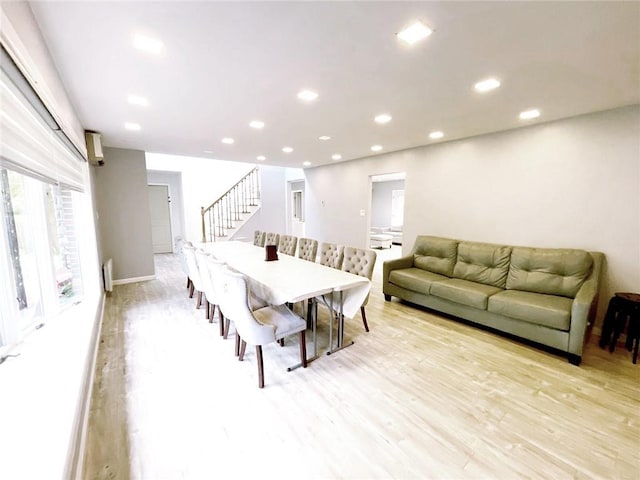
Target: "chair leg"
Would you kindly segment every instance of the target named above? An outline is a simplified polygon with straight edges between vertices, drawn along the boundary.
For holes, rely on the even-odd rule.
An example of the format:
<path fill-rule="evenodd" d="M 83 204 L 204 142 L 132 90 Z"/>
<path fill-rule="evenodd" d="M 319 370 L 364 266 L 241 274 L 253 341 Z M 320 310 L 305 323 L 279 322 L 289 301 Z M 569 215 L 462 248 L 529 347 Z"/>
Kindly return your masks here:
<path fill-rule="evenodd" d="M 205 316 L 209 321 L 209 323 L 212 323 L 213 319 L 212 320 L 210 309 L 211 311 L 211 306 L 208 300 L 205 295 Z"/>
<path fill-rule="evenodd" d="M 200 291 L 198 291 L 197 298 L 196 309 L 199 309 L 202 303 L 202 292 Z"/>
<path fill-rule="evenodd" d="M 186 288 L 189 289 L 191 285 L 191 283 L 192 283 L 190 278 L 187 275 L 187 279 Z"/>
<path fill-rule="evenodd" d="M 193 282 L 191 282 L 189 288 L 189 298 L 193 298 L 194 290 L 194 286 Z"/>
<path fill-rule="evenodd" d="M 264 369 L 263 364 L 262 347 L 259 345 L 256 346 L 256 351 L 258 363 L 259 383 L 259 388 L 264 388 Z"/>
<path fill-rule="evenodd" d="M 282 339 L 278 340 L 279 345 L 282 347 L 284 347 L 284 338 L 280 338 Z"/>
<path fill-rule="evenodd" d="M 300 332 L 300 353 L 301 363 L 303 367 L 303 368 L 307 368 L 306 344 L 306 335 L 304 330 Z"/>
<path fill-rule="evenodd" d="M 369 332 L 369 329 L 366 318 L 365 310 L 364 306 L 361 306 L 361 313 L 365 330 L 367 332 Z"/>
<path fill-rule="evenodd" d="M 224 317 L 222 313 L 219 304 L 217 308 L 218 309 L 219 323 L 219 330 L 220 336 L 224 336 L 225 335 L 224 328 Z M 214 304 L 213 309 L 214 314 L 215 312 L 215 308 L 216 306 Z"/>
<path fill-rule="evenodd" d="M 243 361 L 244 356 L 246 348 L 246 342 L 243 340 L 241 340 L 240 343 L 240 347 L 239 351 L 237 355 L 239 357 L 239 361 Z"/>
<path fill-rule="evenodd" d="M 223 337 L 225 340 L 227 339 L 230 327 L 230 321 L 227 317 L 227 319 L 225 319 L 225 323 L 224 328 Z"/>

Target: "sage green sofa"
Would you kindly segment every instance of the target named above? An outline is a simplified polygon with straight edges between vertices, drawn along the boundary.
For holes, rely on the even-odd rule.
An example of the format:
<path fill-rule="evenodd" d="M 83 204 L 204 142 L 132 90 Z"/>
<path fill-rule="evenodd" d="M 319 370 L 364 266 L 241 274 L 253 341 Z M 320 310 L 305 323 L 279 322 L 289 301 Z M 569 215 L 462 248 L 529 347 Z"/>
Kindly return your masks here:
<path fill-rule="evenodd" d="M 383 263 L 383 292 L 387 301 L 394 297 L 479 324 L 559 350 L 567 354 L 570 363 L 580 365 L 587 328 L 594 319 L 604 254 L 597 252 L 569 249 L 531 248 L 464 241 L 431 236 L 418 236 L 410 255 Z"/>

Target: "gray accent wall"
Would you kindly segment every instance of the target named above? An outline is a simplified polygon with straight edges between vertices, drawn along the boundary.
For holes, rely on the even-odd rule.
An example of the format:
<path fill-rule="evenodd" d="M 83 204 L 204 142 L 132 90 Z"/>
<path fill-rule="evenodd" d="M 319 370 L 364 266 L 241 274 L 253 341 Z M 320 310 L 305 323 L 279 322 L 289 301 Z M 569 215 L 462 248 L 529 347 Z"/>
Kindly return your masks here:
<path fill-rule="evenodd" d="M 154 267 L 145 157 L 144 151 L 104 147 L 104 166 L 94 167 L 98 229 L 100 234 L 101 264 L 110 257 L 113 261 L 113 280 L 125 280 L 154 275 Z"/>
<path fill-rule="evenodd" d="M 546 123 L 541 123 L 504 132 L 437 144 L 306 170 L 307 188 L 307 233 L 309 237 L 365 248 L 370 218 L 360 217 L 359 210 L 369 205 L 371 192 L 368 176 L 401 171 L 406 171 L 404 234 L 403 252 L 408 253 L 417 234 L 429 234 L 468 240 L 529 246 L 578 248 L 605 252 L 607 268 L 601 293 L 599 323 L 610 296 L 617 291 L 637 291 L 640 284 L 640 122 L 640 106 L 635 105 Z"/>

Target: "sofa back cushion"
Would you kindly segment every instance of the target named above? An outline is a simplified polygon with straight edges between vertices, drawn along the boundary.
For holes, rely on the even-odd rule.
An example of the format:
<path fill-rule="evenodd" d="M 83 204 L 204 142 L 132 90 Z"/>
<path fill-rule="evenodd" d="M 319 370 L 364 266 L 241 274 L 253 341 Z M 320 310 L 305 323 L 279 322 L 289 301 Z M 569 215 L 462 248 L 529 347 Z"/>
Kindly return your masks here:
<path fill-rule="evenodd" d="M 493 286 L 505 289 L 509 269 L 509 265 L 512 248 L 507 246 L 474 242 L 466 242 L 462 241 L 458 244 L 457 259 L 453 272 L 453 277 Z"/>
<path fill-rule="evenodd" d="M 452 275 L 457 256 L 457 251 L 458 241 L 446 238 L 430 236 L 418 236 L 413 250 L 414 258 L 414 266 L 421 269 L 448 276 Z"/>
<path fill-rule="evenodd" d="M 574 298 L 584 281 L 591 272 L 593 260 L 588 251 L 569 249 L 552 249 L 513 247 L 508 277 L 506 285 L 507 289 L 519 290 Z"/>

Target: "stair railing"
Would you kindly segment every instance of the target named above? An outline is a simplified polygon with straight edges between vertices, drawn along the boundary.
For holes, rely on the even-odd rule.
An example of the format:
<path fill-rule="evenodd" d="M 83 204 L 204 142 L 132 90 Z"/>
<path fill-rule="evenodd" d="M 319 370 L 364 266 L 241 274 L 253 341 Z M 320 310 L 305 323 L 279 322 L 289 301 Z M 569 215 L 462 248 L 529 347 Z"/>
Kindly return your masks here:
<path fill-rule="evenodd" d="M 242 214 L 249 214 L 249 207 L 257 206 L 260 199 L 260 192 L 259 169 L 255 167 L 215 201 L 207 207 L 201 207 L 202 226 L 202 242 L 214 242 L 218 238 L 226 237 L 230 229 L 234 228 L 236 222 L 242 220 Z"/>

